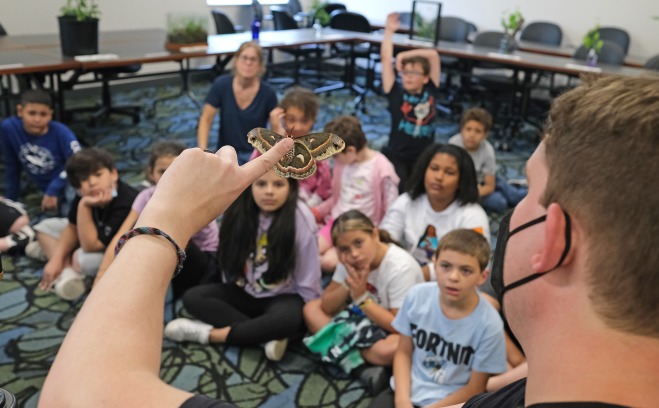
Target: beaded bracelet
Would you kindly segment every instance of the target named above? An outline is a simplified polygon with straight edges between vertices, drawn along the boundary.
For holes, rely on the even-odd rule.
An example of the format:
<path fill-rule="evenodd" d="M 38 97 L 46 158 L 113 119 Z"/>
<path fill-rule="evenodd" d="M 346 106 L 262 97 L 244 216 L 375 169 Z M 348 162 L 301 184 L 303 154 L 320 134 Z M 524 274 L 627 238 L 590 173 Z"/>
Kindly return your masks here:
<path fill-rule="evenodd" d="M 158 228 L 146 227 L 137 227 L 122 235 L 117 244 L 115 251 L 115 257 L 119 252 L 120 250 L 126 242 L 129 239 L 139 235 L 154 235 L 163 237 L 173 245 L 177 253 L 178 263 L 172 278 L 176 277 L 179 274 L 183 267 L 184 262 L 186 258 L 186 254 L 184 250 L 182 250 L 170 236 Z"/>

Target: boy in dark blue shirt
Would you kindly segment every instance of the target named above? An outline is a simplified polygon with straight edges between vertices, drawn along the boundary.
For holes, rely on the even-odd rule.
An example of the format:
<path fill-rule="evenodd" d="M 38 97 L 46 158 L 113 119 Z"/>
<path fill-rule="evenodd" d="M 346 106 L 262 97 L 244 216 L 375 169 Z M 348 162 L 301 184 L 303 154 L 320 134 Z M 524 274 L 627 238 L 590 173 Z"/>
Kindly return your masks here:
<path fill-rule="evenodd" d="M 20 173 L 24 169 L 44 194 L 41 204 L 42 211 L 57 211 L 62 202 L 67 183 L 64 169 L 66 161 L 71 155 L 81 149 L 78 141 L 70 129 L 63 124 L 52 120 L 53 111 L 51 96 L 43 90 L 28 90 L 22 94 L 17 109 L 17 115 L 5 119 L 0 126 L 0 142 L 6 169 L 6 197 L 12 200 L 18 200 L 20 192 Z"/>

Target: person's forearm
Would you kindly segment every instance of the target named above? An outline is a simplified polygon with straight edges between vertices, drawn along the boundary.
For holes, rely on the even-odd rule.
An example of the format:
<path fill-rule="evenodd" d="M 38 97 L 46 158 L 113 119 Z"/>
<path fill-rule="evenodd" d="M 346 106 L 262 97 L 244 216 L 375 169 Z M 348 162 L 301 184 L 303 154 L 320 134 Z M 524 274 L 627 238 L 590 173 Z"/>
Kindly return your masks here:
<path fill-rule="evenodd" d="M 55 248 L 51 258 L 56 259 L 63 263 L 66 263 L 66 261 L 69 256 L 78 245 L 79 244 L 75 225 L 69 223 L 62 231 L 58 240 Z"/>
<path fill-rule="evenodd" d="M 197 131 L 197 137 L 198 147 L 204 149 L 208 148 L 209 134 L 210 134 L 211 124 L 203 120 L 200 120 Z"/>
<path fill-rule="evenodd" d="M 323 294 L 321 298 L 321 308 L 323 312 L 331 316 L 333 316 L 343 309 L 347 304 L 350 299 L 350 295 L 348 289 L 341 284 L 337 284 L 334 288 L 329 288 Z"/>
<path fill-rule="evenodd" d="M 77 233 L 81 248 L 86 252 L 95 252 L 102 251 L 105 247 L 100 241 L 98 237 L 98 232 L 94 223 L 92 212 L 92 208 L 86 205 L 82 202 L 80 202 L 78 207 L 77 216 Z"/>
<path fill-rule="evenodd" d="M 143 235 L 128 240 L 109 269 L 109 273 L 97 285 L 70 329 L 56 358 L 42 392 L 41 400 L 45 401 L 72 398 L 83 406 L 98 406 L 97 395 L 107 395 L 106 388 L 115 385 L 129 386 L 130 380 L 152 378 L 156 381 L 159 372 L 164 298 L 177 261 L 177 256 L 171 244 L 162 237 Z M 121 336 L 108 336 L 108 333 L 121 333 Z M 186 393 L 181 392 L 181 403 L 186 397 Z M 58 406 L 74 406 L 75 404 L 64 403 Z"/>
<path fill-rule="evenodd" d="M 400 335 L 399 346 L 394 356 L 393 365 L 393 374 L 395 390 L 395 397 L 396 405 L 405 405 L 409 403 L 411 406 L 411 366 L 413 346 L 411 346 L 412 339 L 408 336 Z"/>
<path fill-rule="evenodd" d="M 365 315 L 374 323 L 380 327 L 384 329 L 390 333 L 397 333 L 397 331 L 393 328 L 392 323 L 394 319 L 395 315 L 388 309 L 384 308 L 378 304 L 373 300 L 372 300 L 365 303 L 361 308 Z"/>

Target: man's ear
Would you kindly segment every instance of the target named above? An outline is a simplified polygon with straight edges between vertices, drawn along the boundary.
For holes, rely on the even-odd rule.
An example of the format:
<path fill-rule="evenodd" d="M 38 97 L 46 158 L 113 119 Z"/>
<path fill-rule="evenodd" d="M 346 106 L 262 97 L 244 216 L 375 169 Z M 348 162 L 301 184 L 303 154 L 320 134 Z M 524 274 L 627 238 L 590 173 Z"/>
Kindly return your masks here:
<path fill-rule="evenodd" d="M 567 222 L 567 218 L 560 205 L 556 203 L 551 203 L 547 209 L 544 243 L 540 253 L 533 254 L 532 261 L 532 267 L 535 272 L 544 272 L 549 271 L 557 267 L 565 250 L 567 244 L 566 239 L 566 229 L 570 228 Z M 570 251 L 567 256 L 560 265 L 565 265 L 571 262 L 573 247 L 571 246 Z M 567 231 L 567 234 L 572 234 L 572 231 Z"/>
<path fill-rule="evenodd" d="M 111 174 L 113 182 L 116 184 L 118 180 L 119 176 L 118 177 L 118 172 L 116 168 L 114 168 L 111 170 Z M 116 185 L 115 186 L 116 188 Z"/>
<path fill-rule="evenodd" d="M 16 105 L 16 108 L 17 116 L 22 118 L 23 110 L 23 105 L 19 103 L 19 104 Z"/>

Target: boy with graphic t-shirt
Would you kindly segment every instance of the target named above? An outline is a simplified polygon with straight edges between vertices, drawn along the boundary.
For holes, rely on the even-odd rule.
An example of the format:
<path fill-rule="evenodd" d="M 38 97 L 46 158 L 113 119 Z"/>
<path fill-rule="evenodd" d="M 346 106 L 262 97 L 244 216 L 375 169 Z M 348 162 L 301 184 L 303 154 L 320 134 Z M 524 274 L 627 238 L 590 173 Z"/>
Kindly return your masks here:
<path fill-rule="evenodd" d="M 399 188 L 400 193 L 405 191 L 407 180 L 416 160 L 423 150 L 434 141 L 434 119 L 436 118 L 435 97 L 440 80 L 440 60 L 436 49 L 416 49 L 398 53 L 396 60 L 396 69 L 401 77 L 401 84 L 396 82 L 396 76 L 393 66 L 393 33 L 400 27 L 399 13 L 392 13 L 387 16 L 384 36 L 381 48 L 382 72 L 382 87 L 388 102 L 388 108 L 391 114 L 391 128 L 388 144 L 381 150 L 392 163 L 400 179 Z"/>
<path fill-rule="evenodd" d="M 440 240 L 436 255 L 435 267 L 438 283 L 430 282 L 417 285 L 410 290 L 392 324 L 400 334 L 400 340 L 394 359 L 394 373 L 391 384 L 392 389 L 386 390 L 373 399 L 370 407 L 436 406 L 445 406 L 464 402 L 472 396 L 484 391 L 489 375 L 506 371 L 506 354 L 503 324 L 498 313 L 491 304 L 479 294 L 477 287 L 486 281 L 489 272 L 486 268 L 489 258 L 490 246 L 482 235 L 472 230 L 458 229 L 447 234 Z"/>
<path fill-rule="evenodd" d="M 43 90 L 28 90 L 22 94 L 17 109 L 17 115 L 5 119 L 0 126 L 0 143 L 6 168 L 6 178 L 7 186 L 6 197 L 12 200 L 18 200 L 20 193 L 20 174 L 23 169 L 44 194 L 41 204 L 41 209 L 45 211 L 57 211 L 62 202 L 67 182 L 64 170 L 66 160 L 81 148 L 73 132 L 65 125 L 52 119 L 53 112 L 51 96 Z"/>

